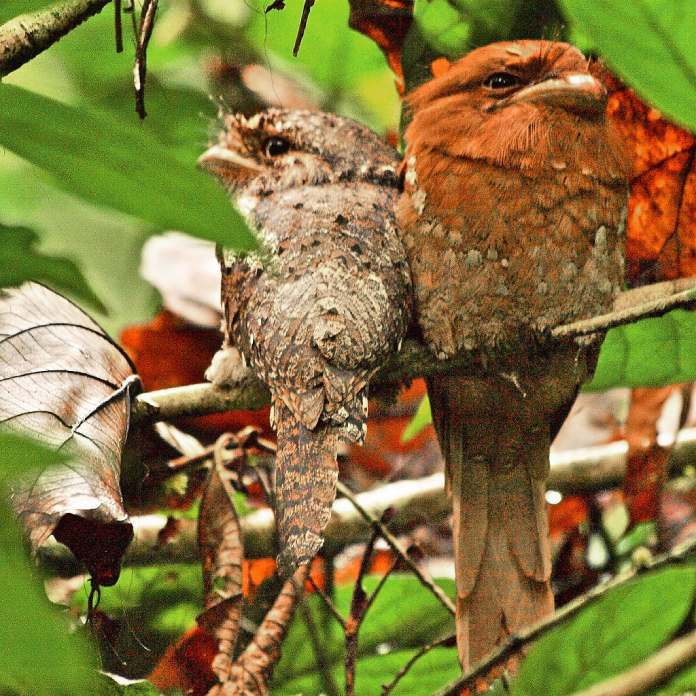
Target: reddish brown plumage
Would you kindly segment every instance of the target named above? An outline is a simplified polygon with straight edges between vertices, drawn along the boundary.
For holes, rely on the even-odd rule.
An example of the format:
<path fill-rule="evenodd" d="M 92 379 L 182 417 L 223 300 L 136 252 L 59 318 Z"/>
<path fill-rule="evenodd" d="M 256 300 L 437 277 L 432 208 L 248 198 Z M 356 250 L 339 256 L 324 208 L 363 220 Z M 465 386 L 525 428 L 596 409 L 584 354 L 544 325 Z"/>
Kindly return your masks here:
<path fill-rule="evenodd" d="M 407 149 L 402 168 L 405 189 L 398 205 L 398 216 L 413 276 L 417 318 L 425 340 L 439 359 L 469 350 L 479 358 L 476 373 L 430 379 L 429 387 L 435 423 L 445 457 L 454 500 L 458 603 L 458 642 L 463 665 L 479 658 L 506 634 L 552 609 L 549 585 L 550 564 L 543 493 L 548 464 L 548 447 L 580 384 L 593 369 L 595 350 L 585 345 L 542 343 L 541 333 L 552 326 L 607 310 L 622 284 L 627 169 L 616 139 L 603 120 L 604 89 L 589 75 L 583 54 L 565 43 L 520 40 L 477 49 L 407 97 L 413 118 L 406 132 Z"/>

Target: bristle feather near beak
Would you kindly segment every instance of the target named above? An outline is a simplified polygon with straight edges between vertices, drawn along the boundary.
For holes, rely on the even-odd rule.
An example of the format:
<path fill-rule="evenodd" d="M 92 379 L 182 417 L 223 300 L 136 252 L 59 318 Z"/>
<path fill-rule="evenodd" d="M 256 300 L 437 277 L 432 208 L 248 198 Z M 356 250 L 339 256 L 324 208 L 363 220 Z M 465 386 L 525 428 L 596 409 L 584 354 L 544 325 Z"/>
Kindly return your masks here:
<path fill-rule="evenodd" d="M 207 149 L 197 160 L 198 166 L 210 170 L 230 168 L 237 168 L 260 172 L 265 169 L 251 158 L 244 157 L 236 152 L 218 144 L 216 144 Z"/>

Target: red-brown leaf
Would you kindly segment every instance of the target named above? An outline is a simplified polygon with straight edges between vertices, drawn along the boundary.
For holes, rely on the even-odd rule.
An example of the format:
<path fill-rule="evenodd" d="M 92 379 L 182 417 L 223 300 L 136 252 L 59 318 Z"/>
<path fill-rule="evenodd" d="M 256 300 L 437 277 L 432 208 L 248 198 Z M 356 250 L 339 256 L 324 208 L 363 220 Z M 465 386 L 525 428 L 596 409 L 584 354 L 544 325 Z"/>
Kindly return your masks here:
<path fill-rule="evenodd" d="M 629 277 L 633 282 L 647 282 L 696 275 L 696 139 L 692 134 L 668 121 L 655 109 L 644 103 L 633 91 L 622 84 L 605 69 L 599 68 L 602 78 L 609 87 L 610 94 L 607 106 L 607 115 L 617 128 L 633 157 L 633 173 L 629 203 L 627 229 L 627 254 Z"/>
<path fill-rule="evenodd" d="M 396 76 L 399 92 L 403 93 L 404 81 L 401 60 L 401 48 L 412 23 L 414 0 L 350 0 L 350 14 L 349 23 L 350 27 L 364 34 L 373 40 L 384 53 L 390 67 Z"/>

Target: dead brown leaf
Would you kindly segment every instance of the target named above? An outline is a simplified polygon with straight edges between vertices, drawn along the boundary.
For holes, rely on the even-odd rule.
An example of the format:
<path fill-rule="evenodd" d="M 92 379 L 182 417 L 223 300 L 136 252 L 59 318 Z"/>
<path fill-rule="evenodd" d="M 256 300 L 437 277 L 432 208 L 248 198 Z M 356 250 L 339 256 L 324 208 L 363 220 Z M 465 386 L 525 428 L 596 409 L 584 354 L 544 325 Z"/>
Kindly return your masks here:
<path fill-rule="evenodd" d="M 202 564 L 205 598 L 205 610 L 198 618 L 198 623 L 216 638 L 217 644 L 217 654 L 212 663 L 212 667 L 220 682 L 224 683 L 230 679 L 233 655 L 239 631 L 242 606 L 242 571 L 243 549 L 239 521 L 233 501 L 234 492 L 222 459 L 222 451 L 226 444 L 232 440 L 231 436 L 223 435 L 217 441 L 214 454 L 215 463 L 211 470 L 207 486 L 202 497 L 199 518 L 199 546 Z"/>
<path fill-rule="evenodd" d="M 26 283 L 20 287 L 0 291 L 0 423 L 7 430 L 34 438 L 71 458 L 67 463 L 49 467 L 41 466 L 41 462 L 20 481 L 13 484 L 13 504 L 35 550 L 53 533 L 86 564 L 95 581 L 104 585 L 113 584 L 118 578 L 120 559 L 132 536 L 132 529 L 123 505 L 119 483 L 121 453 L 128 429 L 130 385 L 138 382 L 131 364 L 123 352 L 93 320 L 68 300 L 40 284 Z"/>

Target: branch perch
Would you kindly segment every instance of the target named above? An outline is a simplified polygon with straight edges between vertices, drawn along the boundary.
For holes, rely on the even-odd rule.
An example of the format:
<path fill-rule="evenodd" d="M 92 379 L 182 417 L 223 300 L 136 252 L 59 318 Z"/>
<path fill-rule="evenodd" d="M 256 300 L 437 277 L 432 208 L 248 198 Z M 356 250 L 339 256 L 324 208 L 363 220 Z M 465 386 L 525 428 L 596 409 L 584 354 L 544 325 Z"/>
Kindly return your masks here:
<path fill-rule="evenodd" d="M 386 507 L 394 508 L 394 516 L 390 521 L 390 530 L 397 536 L 425 521 L 435 522 L 445 519 L 451 510 L 444 487 L 444 476 L 439 473 L 427 477 L 388 484 L 354 496 L 360 505 L 374 517 L 378 517 Z M 605 445 L 564 452 L 552 452 L 548 488 L 570 492 L 609 488 L 622 481 L 625 471 L 628 446 L 625 440 Z M 125 556 L 124 565 L 146 565 L 171 561 L 199 561 L 195 520 L 180 520 L 178 534 L 169 544 L 158 544 L 158 535 L 168 520 L 162 515 L 137 515 L 132 518 L 135 537 Z M 331 519 L 326 531 L 325 548 L 330 555 L 350 544 L 365 540 L 372 526 L 347 498 L 341 498 L 333 503 Z M 242 531 L 247 558 L 269 557 L 276 553 L 273 543 L 275 523 L 271 508 L 262 508 L 241 519 Z M 45 567 L 63 575 L 75 575 L 81 571 L 69 549 L 51 539 L 39 552 Z M 679 432 L 672 456 L 672 467 L 676 469 L 696 461 L 696 427 Z"/>
<path fill-rule="evenodd" d="M 206 383 L 139 394 L 133 405 L 132 416 L 134 420 L 170 420 L 178 417 L 200 415 L 239 409 L 257 409 L 269 403 L 269 391 L 260 381 L 252 378 L 237 386 L 223 389 Z M 639 319 L 661 315 L 677 307 L 687 306 L 696 303 L 696 287 L 692 278 L 679 281 L 670 281 L 627 291 L 617 297 L 614 311 L 588 319 L 558 326 L 550 331 L 548 340 L 567 340 L 581 337 L 633 322 Z M 464 370 L 474 364 L 475 355 L 465 354 L 450 361 L 439 361 L 420 343 L 410 339 L 405 341 L 400 352 L 391 358 L 372 381 L 378 394 L 381 387 L 393 391 L 395 386 L 418 377 Z"/>
<path fill-rule="evenodd" d="M 100 12 L 111 0 L 66 0 L 38 12 L 17 17 L 0 26 L 0 78 L 9 74 L 45 50 L 90 17 Z"/>

